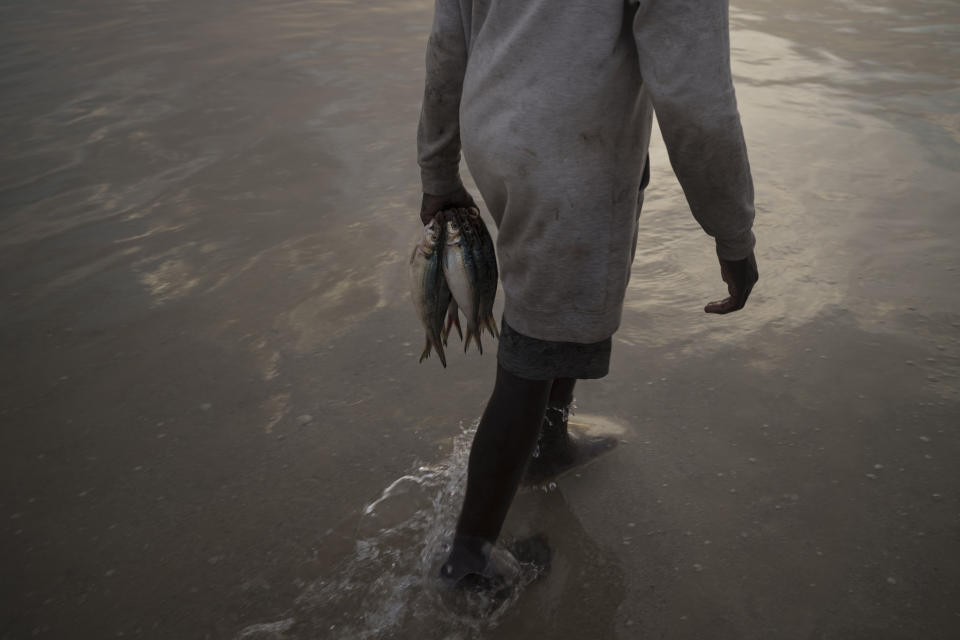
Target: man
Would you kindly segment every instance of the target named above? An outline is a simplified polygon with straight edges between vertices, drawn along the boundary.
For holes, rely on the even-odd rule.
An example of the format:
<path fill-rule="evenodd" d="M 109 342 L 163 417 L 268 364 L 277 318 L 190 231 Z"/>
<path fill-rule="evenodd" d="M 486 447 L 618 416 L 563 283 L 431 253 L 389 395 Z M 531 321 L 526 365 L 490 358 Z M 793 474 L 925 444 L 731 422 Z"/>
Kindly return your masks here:
<path fill-rule="evenodd" d="M 696 220 L 714 239 L 729 298 L 706 305 L 707 313 L 725 313 L 741 309 L 758 277 L 753 251 L 753 186 L 730 73 L 728 0 L 436 0 L 433 29 L 427 47 L 425 92 L 418 136 L 418 155 L 424 195 L 420 217 L 425 224 L 442 208 L 474 205 L 459 178 L 460 149 L 499 232 L 497 250 L 505 301 L 495 386 L 476 433 L 470 456 L 466 494 L 451 553 L 440 576 L 457 585 L 493 577 L 490 554 L 532 452 L 538 450 L 530 466 L 549 472 L 577 462 L 577 444 L 566 432 L 566 417 L 576 379 L 605 377 L 608 369 L 612 335 L 618 327 L 636 245 L 638 220 L 647 176 L 647 152 L 654 109 L 674 168 Z"/>

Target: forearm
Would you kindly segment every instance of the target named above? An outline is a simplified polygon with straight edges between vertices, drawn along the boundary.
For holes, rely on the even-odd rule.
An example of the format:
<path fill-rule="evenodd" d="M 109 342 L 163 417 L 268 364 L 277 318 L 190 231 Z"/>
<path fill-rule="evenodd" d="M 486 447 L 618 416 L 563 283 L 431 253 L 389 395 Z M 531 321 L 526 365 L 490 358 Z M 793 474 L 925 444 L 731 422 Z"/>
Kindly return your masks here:
<path fill-rule="evenodd" d="M 649 0 L 638 13 L 634 27 L 643 80 L 650 93 L 671 162 L 694 216 L 705 231 L 716 239 L 718 256 L 728 260 L 739 260 L 749 255 L 753 248 L 754 197 L 752 179 L 731 76 L 729 54 L 729 32 L 726 0 Z"/>
<path fill-rule="evenodd" d="M 750 254 L 755 242 L 752 230 L 754 218 L 754 188 L 746 148 L 739 117 L 734 106 L 730 112 L 696 120 L 675 116 L 661 119 L 661 128 L 673 168 L 682 187 L 692 213 L 705 232 L 715 239 L 718 256 L 727 260 L 739 260 Z"/>
<path fill-rule="evenodd" d="M 448 193 L 462 186 L 459 176 L 460 142 L 459 108 L 467 57 L 465 37 L 457 0 L 436 0 L 434 21 L 426 52 L 426 72 L 424 96 L 418 130 L 418 160 L 424 193 L 440 195 Z"/>

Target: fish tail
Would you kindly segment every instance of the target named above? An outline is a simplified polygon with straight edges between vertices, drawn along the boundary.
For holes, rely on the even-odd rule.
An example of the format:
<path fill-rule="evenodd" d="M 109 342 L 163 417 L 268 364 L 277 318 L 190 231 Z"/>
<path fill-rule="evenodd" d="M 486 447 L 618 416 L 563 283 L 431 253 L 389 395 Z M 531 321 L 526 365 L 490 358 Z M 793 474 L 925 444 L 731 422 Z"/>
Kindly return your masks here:
<path fill-rule="evenodd" d="M 444 368 L 448 367 L 447 366 L 444 350 L 440 340 L 439 336 L 435 336 L 433 341 L 433 345 Z"/>
<path fill-rule="evenodd" d="M 445 326 L 442 335 L 444 347 L 448 342 L 448 336 L 452 327 L 456 327 L 460 339 L 463 340 L 463 335 L 459 320 L 458 308 L 455 302 L 451 302 L 449 307 Z"/>
<path fill-rule="evenodd" d="M 455 313 L 448 319 L 456 329 L 458 333 L 459 338 L 463 341 L 463 334 L 458 315 Z"/>
<path fill-rule="evenodd" d="M 464 341 L 464 353 L 466 353 L 470 345 L 472 338 L 473 340 L 478 332 L 476 328 L 472 324 L 468 324 Z"/>
<path fill-rule="evenodd" d="M 499 331 L 495 319 L 491 313 L 485 320 L 485 324 L 487 328 L 493 336 L 494 338 L 499 339 Z"/>
<path fill-rule="evenodd" d="M 468 325 L 466 338 L 465 341 L 464 352 L 466 352 L 472 338 L 475 343 L 480 354 L 482 355 L 483 349 L 481 339 L 481 329 L 476 325 Z"/>
<path fill-rule="evenodd" d="M 432 342 L 429 335 L 427 337 L 425 346 L 419 358 L 419 362 L 422 363 L 424 359 L 428 358 L 430 354 L 432 346 Z"/>

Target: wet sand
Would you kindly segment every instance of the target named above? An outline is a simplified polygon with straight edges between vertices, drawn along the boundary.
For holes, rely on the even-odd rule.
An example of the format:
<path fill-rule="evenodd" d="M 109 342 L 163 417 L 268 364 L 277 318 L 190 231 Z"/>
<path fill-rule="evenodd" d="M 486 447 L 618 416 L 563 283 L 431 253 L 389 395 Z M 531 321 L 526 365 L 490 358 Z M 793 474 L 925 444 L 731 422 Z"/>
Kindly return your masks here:
<path fill-rule="evenodd" d="M 54 1 L 0 5 L 0 354 L 0 638 L 487 638 L 953 638 L 960 632 L 960 251 L 960 71 L 960 11 L 950 2 L 740 2 L 731 10 L 734 75 L 757 188 L 760 282 L 745 311 L 721 318 L 703 315 L 702 304 L 723 294 L 710 242 L 689 214 L 659 138 L 655 140 L 638 252 L 609 378 L 577 388 L 579 412 L 620 426 L 622 445 L 550 492 L 525 491 L 510 514 L 506 538 L 546 530 L 555 549 L 554 569 L 489 622 L 466 621 L 440 606 L 425 575 L 454 517 L 465 453 L 453 441 L 481 412 L 496 364 L 492 355 L 452 354 L 445 372 L 435 360 L 417 364 L 423 336 L 408 300 L 405 261 L 415 233 L 419 191 L 414 142 L 432 3 L 418 0 L 380 7 L 343 2 L 100 2 L 93 7 Z"/>

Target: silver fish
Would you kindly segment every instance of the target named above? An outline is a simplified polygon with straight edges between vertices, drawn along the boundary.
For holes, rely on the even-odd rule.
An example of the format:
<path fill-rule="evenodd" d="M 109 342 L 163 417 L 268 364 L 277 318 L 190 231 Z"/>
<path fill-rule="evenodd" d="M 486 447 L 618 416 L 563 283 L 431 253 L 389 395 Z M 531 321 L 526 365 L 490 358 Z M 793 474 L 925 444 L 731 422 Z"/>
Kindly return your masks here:
<path fill-rule="evenodd" d="M 499 332 L 493 314 L 493 309 L 498 283 L 498 270 L 494 246 L 490 235 L 480 215 L 478 210 L 472 208 L 466 211 L 474 227 L 477 240 L 475 247 L 476 258 L 481 267 L 480 281 L 478 281 L 479 297 L 478 326 L 487 328 L 493 337 L 499 337 Z"/>
<path fill-rule="evenodd" d="M 426 343 L 420 358 L 420 363 L 429 356 L 431 349 L 435 349 L 443 366 L 447 366 L 441 336 L 443 330 L 444 316 L 451 302 L 451 293 L 444 276 L 442 258 L 445 235 L 443 226 L 432 220 L 424 229 L 422 238 L 414 248 L 410 261 L 411 295 L 414 306 L 426 332 Z"/>
<path fill-rule="evenodd" d="M 482 354 L 481 330 L 486 327 L 495 338 L 499 335 L 492 311 L 497 288 L 498 271 L 493 243 L 478 210 L 474 208 L 457 208 L 444 211 L 442 219 L 446 221 L 447 240 L 445 244 L 444 271 L 457 307 L 463 312 L 467 319 L 465 351 L 472 339 L 476 342 L 478 349 Z M 455 320 L 455 316 L 448 316 L 447 331 Z"/>
<path fill-rule="evenodd" d="M 473 251 L 468 235 L 471 231 L 468 223 L 459 215 L 457 210 L 446 211 L 443 217 L 446 227 L 446 236 L 442 262 L 444 275 L 458 309 L 463 312 L 466 319 L 465 352 L 471 340 L 475 338 L 479 350 L 482 354 L 482 345 L 479 339 L 479 330 L 477 322 L 479 306 L 478 273 Z"/>

